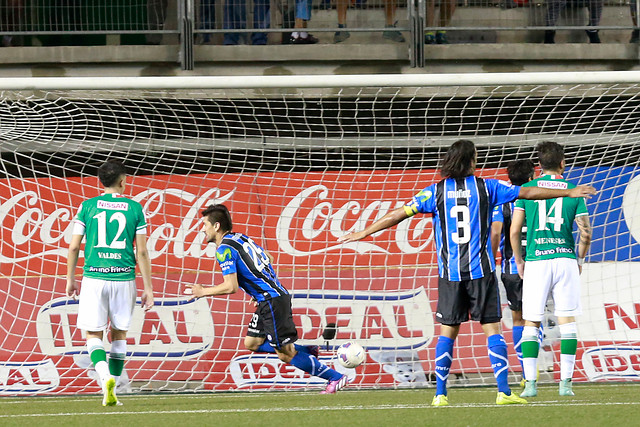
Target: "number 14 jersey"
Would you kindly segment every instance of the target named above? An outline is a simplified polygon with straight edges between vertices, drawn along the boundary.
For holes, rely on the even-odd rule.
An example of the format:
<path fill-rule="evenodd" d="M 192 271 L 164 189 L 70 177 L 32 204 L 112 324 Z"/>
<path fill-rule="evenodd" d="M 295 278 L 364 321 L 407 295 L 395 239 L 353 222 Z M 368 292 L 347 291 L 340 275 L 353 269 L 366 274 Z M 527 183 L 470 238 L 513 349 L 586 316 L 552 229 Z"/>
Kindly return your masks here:
<path fill-rule="evenodd" d="M 118 194 L 103 194 L 103 195 L 86 200 L 81 205 L 75 219 L 73 234 L 78 235 L 85 235 L 86 239 L 84 251 L 84 277 L 113 281 L 127 281 L 135 279 L 135 271 L 136 259 L 134 249 L 134 242 L 136 234 L 146 234 L 146 222 L 142 207 L 139 203 Z"/>
<path fill-rule="evenodd" d="M 484 277 L 495 270 L 495 261 L 492 254 L 489 238 L 493 207 L 513 201 L 518 197 L 520 188 L 503 181 L 492 179 L 484 179 L 472 175 L 464 178 L 447 178 L 424 189 L 412 198 L 403 208 L 409 217 L 419 213 L 432 213 L 440 278 L 452 281 L 472 280 Z"/>
<path fill-rule="evenodd" d="M 558 258 L 576 258 L 575 251 L 575 243 L 573 235 L 574 221 L 576 217 L 588 214 L 584 198 L 570 198 L 566 197 L 546 200 L 526 200 L 520 199 L 516 201 L 515 210 L 524 210 L 527 229 L 527 244 L 525 261 L 531 261 Z M 563 179 L 562 175 L 544 175 L 523 185 L 524 186 L 535 186 L 544 188 L 567 189 L 574 188 L 575 185 Z"/>

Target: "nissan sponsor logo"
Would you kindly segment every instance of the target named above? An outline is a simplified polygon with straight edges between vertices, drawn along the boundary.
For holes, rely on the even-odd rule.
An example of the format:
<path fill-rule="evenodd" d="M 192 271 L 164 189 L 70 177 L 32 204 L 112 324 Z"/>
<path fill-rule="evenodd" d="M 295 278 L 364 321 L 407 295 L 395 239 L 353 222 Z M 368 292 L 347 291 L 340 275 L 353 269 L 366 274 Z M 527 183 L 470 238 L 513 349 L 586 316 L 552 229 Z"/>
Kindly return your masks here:
<path fill-rule="evenodd" d="M 609 345 L 611 346 L 593 347 L 585 350 L 582 356 L 582 363 L 586 374 L 590 381 L 601 380 L 640 380 L 640 347 Z"/>
<path fill-rule="evenodd" d="M 168 358 L 187 359 L 198 357 L 211 349 L 214 339 L 214 326 L 209 304 L 206 299 L 187 300 L 183 298 L 155 299 L 154 309 L 148 312 L 138 309 L 134 310 L 127 340 L 127 357 L 135 359 L 164 359 Z M 50 301 L 39 309 L 37 317 L 37 330 L 38 342 L 42 353 L 48 355 L 72 355 L 86 352 L 86 340 L 83 336 L 82 331 L 76 328 L 78 302 L 64 297 Z"/>
<path fill-rule="evenodd" d="M 60 376 L 52 360 L 48 359 L 47 360 L 36 362 L 0 362 L 0 394 L 28 394 L 52 392 L 60 386 Z"/>

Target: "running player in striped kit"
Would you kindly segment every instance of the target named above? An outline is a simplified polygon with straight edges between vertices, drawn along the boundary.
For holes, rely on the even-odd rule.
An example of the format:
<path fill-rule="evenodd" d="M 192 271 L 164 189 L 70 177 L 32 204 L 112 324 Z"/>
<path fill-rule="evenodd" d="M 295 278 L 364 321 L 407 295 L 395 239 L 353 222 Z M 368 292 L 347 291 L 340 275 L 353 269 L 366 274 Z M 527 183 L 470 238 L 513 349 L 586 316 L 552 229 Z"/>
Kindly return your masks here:
<path fill-rule="evenodd" d="M 508 368 L 507 347 L 500 328 L 501 310 L 494 260 L 489 239 L 492 211 L 496 205 L 510 202 L 518 198 L 533 199 L 546 199 L 556 197 L 582 197 L 596 193 L 592 186 L 577 187 L 571 190 L 554 190 L 545 188 L 521 187 L 493 179 L 485 179 L 474 176 L 478 153 L 470 140 L 458 140 L 448 149 L 442 162 L 441 173 L 444 179 L 423 189 L 402 207 L 389 213 L 362 231 L 348 234 L 337 239 L 342 242 L 357 241 L 379 231 L 393 226 L 418 213 L 432 213 L 439 271 L 437 319 L 441 324 L 440 335 L 436 348 L 436 373 L 437 381 L 436 394 L 432 401 L 432 406 L 447 406 L 448 402 L 446 384 L 452 360 L 453 346 L 462 322 L 468 321 L 469 317 L 480 322 L 487 339 L 489 357 L 498 385 L 497 404 L 519 404 L 527 402 L 511 391 L 507 381 Z"/>
<path fill-rule="evenodd" d="M 293 343 L 298 339 L 297 330 L 292 318 L 291 295 L 281 284 L 272 265 L 273 257 L 249 237 L 241 233 L 233 233 L 231 216 L 226 206 L 217 203 L 206 208 L 202 213 L 207 241 L 217 244 L 216 257 L 223 274 L 223 283 L 212 287 L 203 287 L 197 284 L 191 286 L 192 296 L 197 297 L 233 294 L 241 287 L 256 302 L 257 308 L 249 324 L 244 344 L 247 349 L 256 352 L 275 353 L 280 360 L 314 376 L 328 380 L 322 394 L 333 394 L 348 384 L 348 377 L 330 368 L 318 360 L 318 346 L 302 346 Z"/>

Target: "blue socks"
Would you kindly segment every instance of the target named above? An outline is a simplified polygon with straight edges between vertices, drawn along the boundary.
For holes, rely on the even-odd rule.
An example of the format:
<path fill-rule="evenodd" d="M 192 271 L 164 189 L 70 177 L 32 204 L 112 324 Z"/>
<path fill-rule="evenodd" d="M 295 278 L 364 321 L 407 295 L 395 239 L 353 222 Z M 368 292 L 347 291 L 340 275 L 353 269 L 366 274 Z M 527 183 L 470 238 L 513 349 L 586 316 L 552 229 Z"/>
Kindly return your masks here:
<path fill-rule="evenodd" d="M 308 347 L 302 345 L 294 344 L 297 353 L 291 361 L 290 364 L 303 371 L 315 376 L 331 381 L 337 380 L 341 378 L 342 374 L 330 368 L 322 363 L 314 356 L 310 355 Z M 256 350 L 258 352 L 275 354 L 275 350 L 267 340 Z"/>
<path fill-rule="evenodd" d="M 291 360 L 290 364 L 303 371 L 313 376 L 317 376 L 329 381 L 334 381 L 340 379 L 343 375 L 320 362 L 316 357 L 307 353 L 299 352 Z"/>
<path fill-rule="evenodd" d="M 275 348 L 271 346 L 269 342 L 265 340 L 256 351 L 257 352 L 268 353 L 275 354 Z M 294 344 L 296 351 L 307 354 L 309 354 L 309 350 L 307 346 L 302 345 Z"/>
<path fill-rule="evenodd" d="M 508 382 L 508 365 L 507 346 L 505 341 L 501 334 L 495 334 L 488 337 L 488 351 L 490 360 L 498 386 L 498 391 L 510 396 L 511 392 Z"/>
<path fill-rule="evenodd" d="M 522 340 L 523 326 L 514 326 L 512 330 L 512 339 L 513 337 L 514 350 L 521 365 L 522 372 L 524 376 L 524 370 L 522 354 L 522 347 L 521 349 Z"/>
<path fill-rule="evenodd" d="M 453 358 L 452 356 L 453 350 L 454 340 L 444 336 L 439 336 L 436 348 L 436 364 L 435 368 L 436 380 L 436 395 L 447 395 L 446 385 Z"/>

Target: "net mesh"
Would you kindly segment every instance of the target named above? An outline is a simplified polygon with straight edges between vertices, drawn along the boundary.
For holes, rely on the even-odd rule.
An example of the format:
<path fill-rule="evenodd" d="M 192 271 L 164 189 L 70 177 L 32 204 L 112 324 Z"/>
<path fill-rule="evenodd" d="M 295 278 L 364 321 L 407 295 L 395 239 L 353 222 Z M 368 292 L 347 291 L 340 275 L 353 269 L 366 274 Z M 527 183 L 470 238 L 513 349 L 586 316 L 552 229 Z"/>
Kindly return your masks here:
<path fill-rule="evenodd" d="M 552 139 L 564 145 L 568 166 L 565 177 L 575 183 L 592 183 L 600 192 L 588 202 L 594 239 L 582 276 L 583 315 L 578 318 L 579 342 L 575 381 L 636 380 L 640 371 L 640 292 L 632 279 L 638 269 L 640 225 L 638 162 L 639 87 L 635 84 L 560 85 L 302 89 L 288 88 L 250 90 L 4 91 L 0 103 L 0 306 L 0 394 L 90 393 L 99 391 L 81 332 L 74 327 L 78 304 L 65 297 L 66 258 L 73 216 L 83 200 L 100 194 L 96 168 L 109 157 L 124 160 L 130 174 L 126 193 L 147 208 L 156 308 L 146 314 L 137 306 L 128 336 L 127 361 L 119 386 L 121 391 L 302 389 L 322 387 L 324 381 L 282 363 L 273 355 L 246 352 L 242 342 L 254 307 L 242 292 L 223 298 L 190 300 L 183 294 L 187 284 L 211 285 L 222 281 L 213 245 L 205 246 L 199 212 L 210 203 L 225 203 L 233 214 L 234 230 L 247 234 L 275 256 L 278 275 L 293 296 L 293 310 L 301 345 L 321 345 L 320 360 L 353 377 L 353 387 L 429 387 L 434 385 L 437 285 L 437 264 L 430 217 L 419 215 L 356 244 L 338 244 L 337 238 L 349 231 L 358 230 L 409 200 L 417 192 L 438 179 L 438 160 L 453 140 L 471 138 L 479 149 L 479 175 L 506 179 L 506 165 L 514 159 L 533 158 L 536 142 Z M 481 326 L 474 322 L 463 324 L 455 348 L 450 385 L 494 384 L 493 375 Z M 559 370 L 559 334 L 551 313 L 546 317 L 540 367 L 542 381 L 552 381 Z M 346 341 L 358 341 L 367 351 L 366 363 L 352 371 L 335 362 L 335 348 Z M 503 330 L 509 349 L 512 381 L 520 379 L 520 366 L 512 347 L 510 313 L 504 298 Z M 336 338 L 326 341 L 322 333 L 335 324 Z"/>

